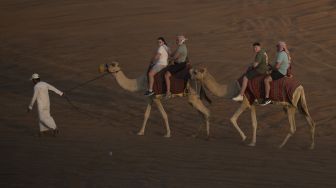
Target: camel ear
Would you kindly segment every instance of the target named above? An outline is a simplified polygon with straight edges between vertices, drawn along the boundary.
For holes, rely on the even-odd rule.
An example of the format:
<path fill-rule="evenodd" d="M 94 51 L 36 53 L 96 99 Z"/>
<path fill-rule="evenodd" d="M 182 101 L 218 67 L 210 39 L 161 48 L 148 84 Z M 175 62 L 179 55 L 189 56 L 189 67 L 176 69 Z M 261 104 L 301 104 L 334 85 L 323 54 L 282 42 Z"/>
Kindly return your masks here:
<path fill-rule="evenodd" d="M 112 66 L 116 66 L 115 67 L 119 66 L 119 63 L 115 61 L 113 61 L 112 64 Z"/>
<path fill-rule="evenodd" d="M 208 70 L 205 68 L 200 68 L 199 71 L 200 73 L 204 73 Z"/>

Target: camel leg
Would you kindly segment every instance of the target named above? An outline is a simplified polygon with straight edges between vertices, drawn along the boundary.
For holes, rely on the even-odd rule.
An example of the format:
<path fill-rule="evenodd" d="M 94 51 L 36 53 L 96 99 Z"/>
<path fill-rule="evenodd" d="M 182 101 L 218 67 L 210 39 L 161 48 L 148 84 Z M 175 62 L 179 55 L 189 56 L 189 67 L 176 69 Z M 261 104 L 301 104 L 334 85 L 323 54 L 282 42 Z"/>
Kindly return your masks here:
<path fill-rule="evenodd" d="M 148 100 L 148 102 L 144 116 L 144 119 L 143 124 L 140 130 L 137 134 L 140 135 L 144 135 L 145 130 L 148 118 L 149 118 L 151 110 L 153 100 L 152 102 L 151 98 L 149 102 Z"/>
<path fill-rule="evenodd" d="M 255 105 L 252 105 L 251 108 L 251 116 L 252 122 L 253 134 L 251 144 L 250 142 L 249 146 L 255 146 L 256 144 L 256 139 L 257 123 L 256 113 L 256 109 Z"/>
<path fill-rule="evenodd" d="M 314 138 L 315 132 L 315 124 L 310 115 L 308 114 L 309 115 L 305 115 L 305 117 L 307 121 L 311 128 L 311 142 L 310 149 L 314 149 L 315 147 L 315 136 Z"/>
<path fill-rule="evenodd" d="M 244 99 L 241 105 L 230 119 L 231 122 L 239 133 L 242 138 L 242 141 L 245 141 L 246 140 L 246 136 L 240 128 L 237 123 L 237 120 L 242 113 L 243 112 L 248 108 L 248 102 L 244 97 Z"/>
<path fill-rule="evenodd" d="M 163 136 L 167 138 L 171 137 L 171 132 L 169 124 L 168 119 L 167 113 L 166 113 L 160 100 L 158 99 L 156 99 L 154 100 L 164 120 L 165 125 L 166 129 L 166 134 Z"/>
<path fill-rule="evenodd" d="M 315 123 L 311 117 L 309 113 L 305 96 L 304 89 L 302 88 L 300 95 L 300 102 L 302 109 L 303 113 L 307 121 L 310 126 L 311 136 L 311 142 L 310 149 L 314 149 L 315 145 Z"/>
<path fill-rule="evenodd" d="M 209 109 L 205 106 L 201 100 L 195 95 L 190 95 L 188 99 L 188 101 L 203 117 L 205 122 L 206 128 L 207 139 L 210 139 L 210 125 L 209 121 L 210 113 Z M 202 128 L 202 124 L 201 124 L 198 131 L 195 136 L 196 137 L 198 136 Z"/>
<path fill-rule="evenodd" d="M 296 108 L 294 107 L 289 107 L 287 111 L 290 128 L 290 131 L 286 136 L 282 143 L 280 144 L 279 148 L 281 148 L 286 144 L 290 137 L 294 134 L 296 130 L 295 119 L 295 114 Z"/>
<path fill-rule="evenodd" d="M 200 134 L 203 127 L 203 124 L 200 124 L 200 125 L 197 132 L 196 133 L 192 135 L 193 136 L 191 137 L 198 138 Z M 196 109 L 199 114 L 202 115 L 203 115 L 201 111 L 200 113 L 200 111 Z"/>

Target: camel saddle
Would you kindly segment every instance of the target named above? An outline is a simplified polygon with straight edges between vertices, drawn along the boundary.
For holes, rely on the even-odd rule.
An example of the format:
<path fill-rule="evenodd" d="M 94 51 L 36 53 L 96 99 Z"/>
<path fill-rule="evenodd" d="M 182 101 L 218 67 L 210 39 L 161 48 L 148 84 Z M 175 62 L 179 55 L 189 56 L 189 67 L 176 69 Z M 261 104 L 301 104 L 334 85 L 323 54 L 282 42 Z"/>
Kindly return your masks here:
<path fill-rule="evenodd" d="M 187 64 L 186 68 L 185 68 L 178 72 L 172 75 L 170 79 L 171 83 L 171 93 L 174 95 L 184 95 L 186 92 L 187 83 L 190 77 L 190 75 L 189 71 L 191 67 L 191 66 Z M 153 90 L 155 94 L 155 95 L 159 96 L 160 95 L 166 94 L 166 87 L 165 78 L 165 74 L 168 68 L 168 65 L 167 67 L 163 69 L 154 76 L 154 81 Z M 149 67 L 148 70 L 149 71 L 151 67 Z"/>
<path fill-rule="evenodd" d="M 299 83 L 295 78 L 286 76 L 282 78 L 271 82 L 270 87 L 270 94 L 269 98 L 273 101 L 282 102 L 286 102 L 291 103 L 292 98 L 295 90 L 301 85 Z M 261 101 L 264 97 L 265 99 L 265 89 L 264 80 L 266 76 L 267 75 L 263 75 L 255 77 L 251 80 L 248 81 L 248 85 L 245 94 L 250 104 L 254 104 L 252 103 L 256 100 Z M 243 76 L 238 79 L 240 86 L 242 85 L 243 77 Z"/>

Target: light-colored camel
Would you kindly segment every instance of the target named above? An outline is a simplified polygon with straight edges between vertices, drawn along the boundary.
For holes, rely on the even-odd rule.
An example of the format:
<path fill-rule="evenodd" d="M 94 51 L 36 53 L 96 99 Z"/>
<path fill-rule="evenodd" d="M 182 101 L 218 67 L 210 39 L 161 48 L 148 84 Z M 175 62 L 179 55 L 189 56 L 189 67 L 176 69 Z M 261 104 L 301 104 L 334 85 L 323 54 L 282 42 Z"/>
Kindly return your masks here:
<path fill-rule="evenodd" d="M 313 149 L 315 145 L 314 134 L 315 136 L 315 124 L 310 115 L 308 109 L 305 97 L 304 89 L 301 84 L 294 92 L 293 97 L 291 103 L 285 102 L 274 102 L 274 104 L 282 106 L 287 113 L 289 121 L 290 130 L 279 147 L 283 147 L 287 142 L 290 137 L 294 134 L 296 130 L 295 119 L 295 113 L 297 109 L 304 115 L 307 121 L 310 126 L 311 136 L 311 143 L 310 148 Z M 238 94 L 240 88 L 237 81 L 229 85 L 225 85 L 219 84 L 209 72 L 203 67 L 198 68 L 194 68 L 191 72 L 191 76 L 195 79 L 200 81 L 202 85 L 215 95 L 221 97 L 225 97 L 229 99 Z M 252 140 L 249 146 L 256 146 L 257 117 L 256 119 L 256 104 L 250 105 L 249 101 L 244 97 L 241 105 L 233 115 L 230 120 L 236 129 L 239 133 L 244 142 L 246 140 L 246 136 L 240 128 L 237 123 L 239 117 L 248 107 L 251 111 L 251 117 L 252 121 L 253 135 Z"/>
<path fill-rule="evenodd" d="M 147 78 L 145 74 L 135 79 L 128 79 L 121 69 L 118 62 L 114 62 L 106 66 L 101 65 L 100 71 L 107 71 L 112 74 L 115 78 L 118 84 L 124 89 L 131 92 L 136 92 L 140 91 L 144 92 L 147 88 Z M 189 104 L 190 104 L 202 115 L 205 122 L 205 125 L 207 137 L 208 139 L 210 135 L 210 125 L 209 120 L 210 112 L 208 108 L 204 105 L 199 96 L 197 91 L 197 87 L 195 87 L 195 82 L 188 81 L 186 91 L 188 91 L 184 96 L 186 96 L 188 100 Z M 167 114 L 165 111 L 161 102 L 162 97 L 163 96 L 159 97 L 148 97 L 148 101 L 144 116 L 143 124 L 140 130 L 137 134 L 140 135 L 144 135 L 147 122 L 148 118 L 149 118 L 153 102 L 156 104 L 164 120 L 166 131 L 165 137 L 171 137 L 171 132 L 170 128 Z M 196 135 L 200 132 L 203 126 L 201 125 Z M 182 96 L 184 95 L 172 95 L 175 96 Z M 102 67 L 107 67 L 105 68 L 101 68 Z"/>

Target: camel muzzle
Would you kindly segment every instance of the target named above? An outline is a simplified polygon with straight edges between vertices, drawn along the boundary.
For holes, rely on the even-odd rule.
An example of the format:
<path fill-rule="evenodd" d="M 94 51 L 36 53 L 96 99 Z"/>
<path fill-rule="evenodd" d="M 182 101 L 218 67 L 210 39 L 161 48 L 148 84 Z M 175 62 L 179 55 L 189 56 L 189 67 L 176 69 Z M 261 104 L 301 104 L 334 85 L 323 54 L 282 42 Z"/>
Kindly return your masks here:
<path fill-rule="evenodd" d="M 98 69 L 99 73 L 103 73 L 106 72 L 108 68 L 108 64 L 100 64 Z"/>

